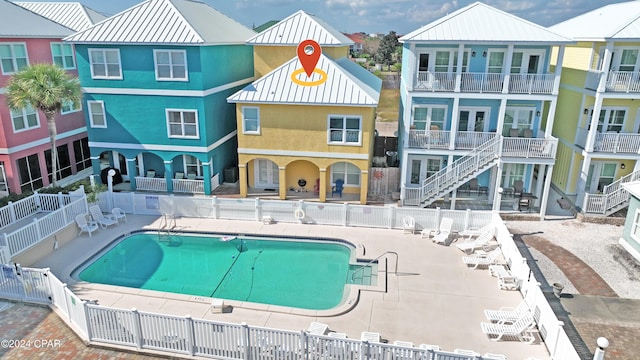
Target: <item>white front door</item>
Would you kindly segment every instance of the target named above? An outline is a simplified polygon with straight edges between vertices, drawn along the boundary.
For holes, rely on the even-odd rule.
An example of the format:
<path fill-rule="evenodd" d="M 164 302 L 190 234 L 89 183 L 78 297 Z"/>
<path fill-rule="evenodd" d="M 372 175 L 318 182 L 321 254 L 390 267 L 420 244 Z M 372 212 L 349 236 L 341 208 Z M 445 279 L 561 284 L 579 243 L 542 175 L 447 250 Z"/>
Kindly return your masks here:
<path fill-rule="evenodd" d="M 511 74 L 541 74 L 543 67 L 542 60 L 544 57 L 544 51 L 515 51 L 513 54 L 511 68 L 510 70 Z"/>
<path fill-rule="evenodd" d="M 489 122 L 489 116 L 490 108 L 481 107 L 479 108 L 461 107 L 460 109 L 458 127 L 458 131 L 479 132 L 486 132 L 488 128 Z"/>
<path fill-rule="evenodd" d="M 504 122 L 502 134 L 504 136 L 511 137 L 524 136 L 524 129 L 532 129 L 534 114 L 536 110 L 534 107 L 507 107 Z M 518 136 L 514 136 L 517 132 Z"/>
<path fill-rule="evenodd" d="M 617 167 L 617 163 L 608 163 L 596 161 L 592 161 L 589 167 L 589 172 L 587 178 L 586 187 L 585 191 L 588 193 L 597 193 L 602 192 L 605 186 L 610 184 L 615 181 L 615 176 Z"/>
<path fill-rule="evenodd" d="M 260 188 L 277 187 L 279 183 L 279 169 L 276 163 L 266 159 L 256 159 L 255 162 L 255 187 Z"/>
<path fill-rule="evenodd" d="M 409 156 L 409 174 L 408 179 L 410 184 L 408 185 L 417 186 L 421 185 L 423 181 L 436 173 L 441 169 L 442 165 L 442 158 L 438 157 Z"/>
<path fill-rule="evenodd" d="M 520 180 L 524 185 L 525 164 L 520 164 L 508 163 L 504 165 L 503 171 L 501 175 L 501 183 L 503 188 L 513 188 L 514 182 Z"/>
<path fill-rule="evenodd" d="M 124 181 L 128 181 L 129 177 L 127 169 L 127 161 L 124 155 L 121 154 L 116 151 L 113 151 L 112 154 L 113 163 L 113 167 L 119 170 L 122 177 Z"/>

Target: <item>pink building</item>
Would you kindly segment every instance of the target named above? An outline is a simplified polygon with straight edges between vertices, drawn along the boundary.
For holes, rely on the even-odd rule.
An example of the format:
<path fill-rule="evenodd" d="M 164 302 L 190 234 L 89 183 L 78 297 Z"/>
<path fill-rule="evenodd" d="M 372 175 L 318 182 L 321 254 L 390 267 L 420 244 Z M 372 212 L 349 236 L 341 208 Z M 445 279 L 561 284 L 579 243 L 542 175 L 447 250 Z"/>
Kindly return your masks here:
<path fill-rule="evenodd" d="M 11 111 L 7 104 L 5 96 L 6 84 L 14 73 L 31 64 L 42 63 L 54 63 L 63 68 L 73 75 L 77 76 L 75 56 L 73 46 L 62 42 L 62 38 L 81 30 L 106 17 L 78 3 L 14 3 L 4 0 L 0 1 L 0 194 L 17 193 L 36 190 L 51 183 L 51 151 L 45 115 L 31 108 Z M 68 104 L 57 118 L 58 179 L 64 178 L 91 167 L 85 119 L 80 104 Z"/>

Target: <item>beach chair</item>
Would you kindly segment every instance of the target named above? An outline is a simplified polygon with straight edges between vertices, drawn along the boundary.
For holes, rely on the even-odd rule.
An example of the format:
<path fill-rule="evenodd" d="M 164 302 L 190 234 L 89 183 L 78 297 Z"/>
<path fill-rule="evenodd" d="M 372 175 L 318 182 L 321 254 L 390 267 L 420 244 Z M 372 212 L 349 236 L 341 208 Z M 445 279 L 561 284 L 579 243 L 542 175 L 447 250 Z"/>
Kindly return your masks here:
<path fill-rule="evenodd" d="M 89 233 L 88 234 L 90 238 L 92 234 L 92 232 L 99 230 L 98 224 L 94 221 L 87 221 L 84 214 L 78 214 L 75 219 L 76 223 L 80 229 L 80 234 L 83 232 Z"/>
<path fill-rule="evenodd" d="M 414 218 L 410 216 L 406 216 L 402 219 L 403 223 L 403 230 L 404 234 L 414 234 L 416 227 Z"/>
<path fill-rule="evenodd" d="M 499 323 L 491 323 L 481 322 L 481 328 L 484 334 L 488 336 L 491 341 L 499 341 L 505 338 L 514 338 L 522 342 L 525 342 L 530 344 L 535 341 L 535 337 L 532 332 L 535 322 L 531 314 L 526 314 L 511 324 Z"/>
<path fill-rule="evenodd" d="M 119 222 L 120 219 L 124 219 L 125 222 L 127 222 L 126 213 L 121 209 L 116 207 L 112 209 L 112 218 L 117 222 Z"/>
<path fill-rule="evenodd" d="M 486 232 L 489 232 L 493 235 L 495 235 L 495 226 L 493 223 L 489 223 L 479 228 L 477 227 L 470 227 L 458 233 L 459 236 L 467 238 L 464 240 L 469 241 L 471 240 L 475 237 L 477 237 Z"/>
<path fill-rule="evenodd" d="M 321 323 L 317 322 L 312 322 L 307 330 L 306 329 L 307 333 L 315 335 L 324 335 L 328 332 L 329 328 L 330 327 L 326 324 Z"/>
<path fill-rule="evenodd" d="M 523 181 L 521 180 L 516 180 L 513 184 L 513 188 L 514 188 L 513 192 L 513 196 L 516 197 L 521 197 L 523 192 L 524 192 L 523 183 Z"/>
<path fill-rule="evenodd" d="M 106 228 L 112 225 L 117 225 L 118 223 L 117 221 L 111 218 L 105 217 L 98 205 L 95 205 L 88 208 L 94 221 L 98 223 L 102 228 Z"/>
<path fill-rule="evenodd" d="M 150 178 L 154 178 L 156 174 L 155 170 L 151 169 L 146 171 L 146 177 Z"/>
<path fill-rule="evenodd" d="M 184 172 L 176 172 L 174 178 L 180 180 L 184 179 Z"/>
<path fill-rule="evenodd" d="M 379 333 L 373 332 L 369 332 L 365 331 L 361 333 L 361 340 L 364 341 L 379 343 L 380 343 L 380 339 L 381 337 Z"/>
<path fill-rule="evenodd" d="M 493 230 L 488 230 L 480 235 L 474 240 L 469 241 L 456 244 L 456 247 L 462 251 L 467 254 L 471 254 L 473 252 L 477 249 L 488 249 L 491 242 L 494 236 L 493 234 Z"/>
<path fill-rule="evenodd" d="M 492 276 L 497 277 L 498 281 L 498 285 L 500 289 L 505 290 L 517 290 L 519 287 L 519 280 L 503 265 L 489 265 L 489 271 Z"/>
<path fill-rule="evenodd" d="M 498 247 L 493 250 L 487 253 L 483 253 L 470 256 L 463 256 L 462 260 L 467 266 L 471 266 L 472 270 L 481 267 L 487 267 L 495 263 L 497 258 L 501 253 L 501 249 Z"/>
<path fill-rule="evenodd" d="M 450 218 L 442 218 L 438 232 L 434 236 L 432 240 L 435 243 L 442 244 L 446 244 L 451 234 L 453 224 L 453 220 Z"/>
<path fill-rule="evenodd" d="M 423 344 L 425 343 L 419 345 L 420 350 L 421 349 L 428 350 L 440 351 L 441 349 L 438 345 L 428 344 Z"/>
<path fill-rule="evenodd" d="M 187 175 L 187 179 L 192 180 L 196 180 L 197 175 L 195 174 L 197 173 L 189 172 Z"/>
<path fill-rule="evenodd" d="M 341 198 L 342 196 L 342 195 L 344 184 L 344 180 L 340 179 L 335 180 L 335 184 L 332 188 L 332 197 L 336 194 L 338 194 Z"/>
<path fill-rule="evenodd" d="M 496 310 L 485 309 L 484 312 L 486 318 L 491 322 L 508 323 L 512 323 L 516 321 L 524 316 L 530 312 L 528 304 L 523 300 L 515 308 L 511 307 L 501 307 L 500 309 Z"/>
<path fill-rule="evenodd" d="M 486 353 L 480 357 L 484 360 L 507 360 L 507 358 L 505 355 L 501 354 Z"/>

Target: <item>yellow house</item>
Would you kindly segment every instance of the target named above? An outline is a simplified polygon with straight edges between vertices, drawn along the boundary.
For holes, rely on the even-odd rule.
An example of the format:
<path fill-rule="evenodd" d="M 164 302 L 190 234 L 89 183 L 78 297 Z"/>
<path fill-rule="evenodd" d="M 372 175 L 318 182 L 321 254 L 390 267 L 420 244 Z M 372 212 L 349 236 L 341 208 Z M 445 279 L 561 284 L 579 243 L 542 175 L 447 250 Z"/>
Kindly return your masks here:
<path fill-rule="evenodd" d="M 240 193 L 243 198 L 252 192 L 277 191 L 281 200 L 293 192 L 314 192 L 323 203 L 329 195 L 338 198 L 345 194 L 352 194 L 364 205 L 367 199 L 368 172 L 370 167 L 375 128 L 375 110 L 378 103 L 381 80 L 345 57 L 332 58 L 348 52 L 348 46 L 333 39 L 336 32 L 303 12 L 298 12 L 248 41 L 254 45 L 256 74 L 260 78 L 227 99 L 231 103 L 236 103 L 238 138 L 238 153 Z M 311 76 L 307 76 L 296 54 L 298 43 L 308 39 L 316 40 L 322 47 L 322 52 Z M 298 28 L 281 25 L 295 18 Z M 307 21 L 307 26 L 299 23 Z"/>
<path fill-rule="evenodd" d="M 620 185 L 625 182 L 640 179 L 640 88 L 640 19 L 637 15 L 639 1 L 608 5 L 552 26 L 550 30 L 574 38 L 578 43 L 566 47 L 554 126 L 552 135 L 559 138 L 556 167 L 552 180 L 552 184 L 584 212 L 608 215 L 627 206 L 629 195 Z"/>

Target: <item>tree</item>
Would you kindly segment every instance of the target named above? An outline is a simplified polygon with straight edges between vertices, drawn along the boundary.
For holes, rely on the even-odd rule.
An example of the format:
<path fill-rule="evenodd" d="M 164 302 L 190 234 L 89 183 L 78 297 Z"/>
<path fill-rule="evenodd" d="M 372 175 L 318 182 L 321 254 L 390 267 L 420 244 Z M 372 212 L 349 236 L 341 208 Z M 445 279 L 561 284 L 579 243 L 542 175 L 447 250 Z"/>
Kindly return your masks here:
<path fill-rule="evenodd" d="M 395 31 L 391 31 L 386 35 L 382 38 L 377 54 L 378 60 L 382 63 L 386 64 L 388 68 L 393 59 L 394 54 L 396 54 L 397 49 L 399 46 L 398 36 Z"/>
<path fill-rule="evenodd" d="M 60 113 L 64 104 L 79 104 L 81 100 L 81 89 L 79 81 L 66 73 L 63 69 L 51 64 L 36 64 L 25 68 L 12 76 L 6 87 L 6 95 L 8 106 L 13 110 L 18 110 L 30 106 L 43 112 L 47 120 L 48 129 L 51 146 L 52 183 L 56 187 L 57 179 L 57 155 L 56 140 L 57 132 L 55 120 L 55 116 Z"/>

